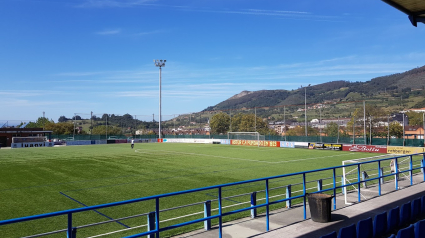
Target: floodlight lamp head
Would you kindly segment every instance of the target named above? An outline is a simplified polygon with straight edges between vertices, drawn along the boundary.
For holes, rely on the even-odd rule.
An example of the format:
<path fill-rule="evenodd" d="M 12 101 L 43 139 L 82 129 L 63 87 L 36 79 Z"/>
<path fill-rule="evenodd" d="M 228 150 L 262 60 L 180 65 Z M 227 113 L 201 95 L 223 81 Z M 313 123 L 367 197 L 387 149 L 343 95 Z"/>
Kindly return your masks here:
<path fill-rule="evenodd" d="M 167 60 L 164 60 L 164 64 L 166 61 Z"/>

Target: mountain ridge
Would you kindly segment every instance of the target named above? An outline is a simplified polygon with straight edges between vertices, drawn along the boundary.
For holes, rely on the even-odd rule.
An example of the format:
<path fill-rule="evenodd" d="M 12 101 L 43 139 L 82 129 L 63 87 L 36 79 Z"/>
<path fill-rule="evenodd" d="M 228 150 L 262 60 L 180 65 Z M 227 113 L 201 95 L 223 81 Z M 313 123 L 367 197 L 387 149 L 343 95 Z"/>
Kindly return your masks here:
<path fill-rule="evenodd" d="M 306 92 L 304 87 L 293 90 L 269 90 L 249 91 L 245 90 L 219 103 L 214 106 L 210 106 L 202 111 L 210 111 L 245 108 L 264 107 L 304 104 L 305 92 L 308 103 L 323 103 L 329 101 L 346 101 L 363 100 L 369 98 L 375 97 L 380 94 L 384 93 L 392 97 L 408 98 L 412 96 L 423 96 L 425 85 L 425 65 L 400 73 L 377 77 L 365 82 L 352 82 L 341 80 L 328 82 L 307 87 Z M 416 106 L 425 106 L 425 100 Z"/>

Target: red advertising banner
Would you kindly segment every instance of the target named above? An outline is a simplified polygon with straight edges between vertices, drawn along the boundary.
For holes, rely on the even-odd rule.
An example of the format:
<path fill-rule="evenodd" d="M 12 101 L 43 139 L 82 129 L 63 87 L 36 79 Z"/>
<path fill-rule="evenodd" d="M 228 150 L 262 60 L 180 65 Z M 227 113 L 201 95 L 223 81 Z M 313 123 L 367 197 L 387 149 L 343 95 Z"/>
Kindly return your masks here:
<path fill-rule="evenodd" d="M 163 141 L 163 139 L 159 139 L 158 137 L 157 142 L 162 143 Z"/>
<path fill-rule="evenodd" d="M 248 140 L 231 140 L 231 145 L 237 145 L 254 146 L 259 146 L 257 145 L 264 147 L 280 147 L 280 141 L 266 141 Z"/>
<path fill-rule="evenodd" d="M 382 146 L 364 145 L 358 145 L 344 144 L 343 147 L 343 151 L 357 152 L 361 152 L 380 153 L 387 153 L 387 148 L 386 146 Z"/>

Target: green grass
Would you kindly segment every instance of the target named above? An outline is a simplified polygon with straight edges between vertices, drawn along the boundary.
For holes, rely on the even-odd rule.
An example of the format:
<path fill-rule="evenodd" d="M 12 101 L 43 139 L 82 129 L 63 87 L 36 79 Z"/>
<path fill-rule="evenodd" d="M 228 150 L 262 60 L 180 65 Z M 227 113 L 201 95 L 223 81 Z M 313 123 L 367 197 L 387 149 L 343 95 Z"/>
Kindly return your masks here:
<path fill-rule="evenodd" d="M 377 154 L 335 151 L 277 148 L 266 148 L 220 145 L 153 143 L 149 144 L 136 144 L 133 151 L 128 144 L 114 144 L 102 145 L 0 150 L 0 172 L 2 179 L 0 185 L 0 208 L 0 220 L 51 212 L 93 205 L 143 197 L 153 195 L 240 181 L 341 165 L 341 161 L 351 159 L 369 157 Z M 66 228 L 66 216 L 58 218 L 52 218 L 12 225 L 0 226 L 0 233 L 5 237 L 17 237 Z M 117 218 L 154 211 L 154 202 L 148 201 L 100 210 L 101 213 L 113 218 Z M 181 205 L 215 199 L 217 195 L 217 190 L 212 190 L 160 200 L 160 210 Z M 223 197 L 265 189 L 264 181 L 252 184 L 236 186 L 223 189 Z M 116 222 L 104 225 L 78 230 L 78 236 L 85 237 L 125 228 Z M 92 211 L 74 215 L 74 225 L 78 226 L 109 219 Z M 202 205 L 197 206 L 164 212 L 160 214 L 162 220 L 203 210 Z M 301 182 L 299 175 L 297 178 L 277 179 L 270 181 L 270 188 Z M 146 217 L 139 217 L 121 222 L 131 227 L 146 224 Z M 233 205 L 237 202 L 249 201 L 249 195 L 225 200 L 223 206 Z M 307 180 L 333 176 L 330 171 L 326 173 L 315 173 L 307 176 Z M 119 233 L 108 237 L 118 237 L 145 231 L 146 227 L 129 232 Z M 189 218 L 163 223 L 161 226 L 177 223 L 203 217 L 198 215 Z M 203 227 L 201 223 L 185 228 L 171 231 L 180 232 Z M 284 188 L 271 191 L 271 195 L 277 195 L 285 192 Z M 249 214 L 245 212 L 225 219 L 233 219 Z M 217 208 L 217 202 L 213 202 L 212 206 Z M 259 193 L 259 198 L 264 197 L 264 193 Z M 238 209 L 245 206 L 238 206 L 231 209 Z M 64 237 L 62 233 L 56 237 Z M 311 187 L 317 186 L 312 182 Z M 294 186 L 293 191 L 299 189 Z M 168 232 L 165 236 L 172 234 Z"/>

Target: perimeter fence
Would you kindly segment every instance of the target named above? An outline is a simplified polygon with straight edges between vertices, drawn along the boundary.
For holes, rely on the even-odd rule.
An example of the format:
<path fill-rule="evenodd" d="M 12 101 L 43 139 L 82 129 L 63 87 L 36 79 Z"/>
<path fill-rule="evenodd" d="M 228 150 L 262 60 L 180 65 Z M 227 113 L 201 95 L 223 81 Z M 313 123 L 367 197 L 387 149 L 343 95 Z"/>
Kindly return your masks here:
<path fill-rule="evenodd" d="M 350 144 L 384 145 L 399 146 L 424 147 L 425 141 L 422 139 L 403 139 L 393 138 L 389 139 L 381 138 L 372 138 L 372 140 L 369 138 L 360 137 L 356 138 L 348 137 L 338 137 L 316 136 L 286 136 L 264 135 L 264 139 L 270 141 L 278 141 L 301 142 L 331 143 Z M 155 139 L 159 137 L 156 135 L 137 135 L 130 137 L 123 135 L 77 135 L 73 136 L 72 134 L 68 135 L 55 135 L 51 135 L 51 139 L 62 140 L 73 140 L 77 141 L 92 140 L 124 139 L 128 139 L 132 138 L 137 139 Z M 189 135 L 172 135 L 166 134 L 161 137 L 164 138 L 175 138 L 186 139 L 190 138 L 201 139 L 228 139 L 228 135 L 195 135 L 197 134 Z"/>
<path fill-rule="evenodd" d="M 265 213 L 267 231 L 270 231 L 270 210 L 293 206 L 298 203 L 303 209 L 303 219 L 307 219 L 307 205 L 306 200 L 308 193 L 325 193 L 333 195 L 333 209 L 336 210 L 336 195 L 343 191 L 354 198 L 353 202 L 358 202 L 425 181 L 424 166 L 425 153 L 420 153 L 375 160 L 365 162 L 281 175 L 181 191 L 117 202 L 55 212 L 0 221 L 0 226 L 27 225 L 31 223 L 31 233 L 37 232 L 38 228 L 47 226 L 53 223 L 58 223 L 61 229 L 32 235 L 26 237 L 38 237 L 62 233 L 66 233 L 67 237 L 74 238 L 78 236 L 85 237 L 100 237 L 114 234 L 129 237 L 156 236 L 162 235 L 167 236 L 201 227 L 192 225 L 203 223 L 204 229 L 209 230 L 217 224 L 220 238 L 222 235 L 224 222 L 246 216 L 256 217 L 258 213 Z M 88 222 L 88 218 L 81 215 L 95 212 L 99 214 L 114 214 L 132 204 L 132 211 L 140 211 L 141 203 L 148 204 L 150 211 L 115 219 L 111 218 L 98 222 L 81 225 L 81 221 Z M 88 233 L 84 231 L 94 226 L 109 224 L 117 225 L 130 219 L 136 219 L 135 225 L 115 230 L 116 226 L 105 227 Z M 352 179 L 348 182 L 341 179 L 345 169 L 351 170 Z M 395 171 L 389 171 L 382 165 L 387 164 L 389 160 L 395 160 Z M 373 188 L 378 191 L 369 198 L 365 197 L 361 191 Z M 168 207 L 166 202 L 175 199 L 183 201 L 180 206 Z M 368 177 L 363 176 L 362 167 L 365 163 L 371 165 Z M 141 217 L 146 217 L 147 222 L 141 225 Z M 34 225 L 33 221 L 40 221 Z M 184 210 L 192 207 L 192 210 Z"/>

